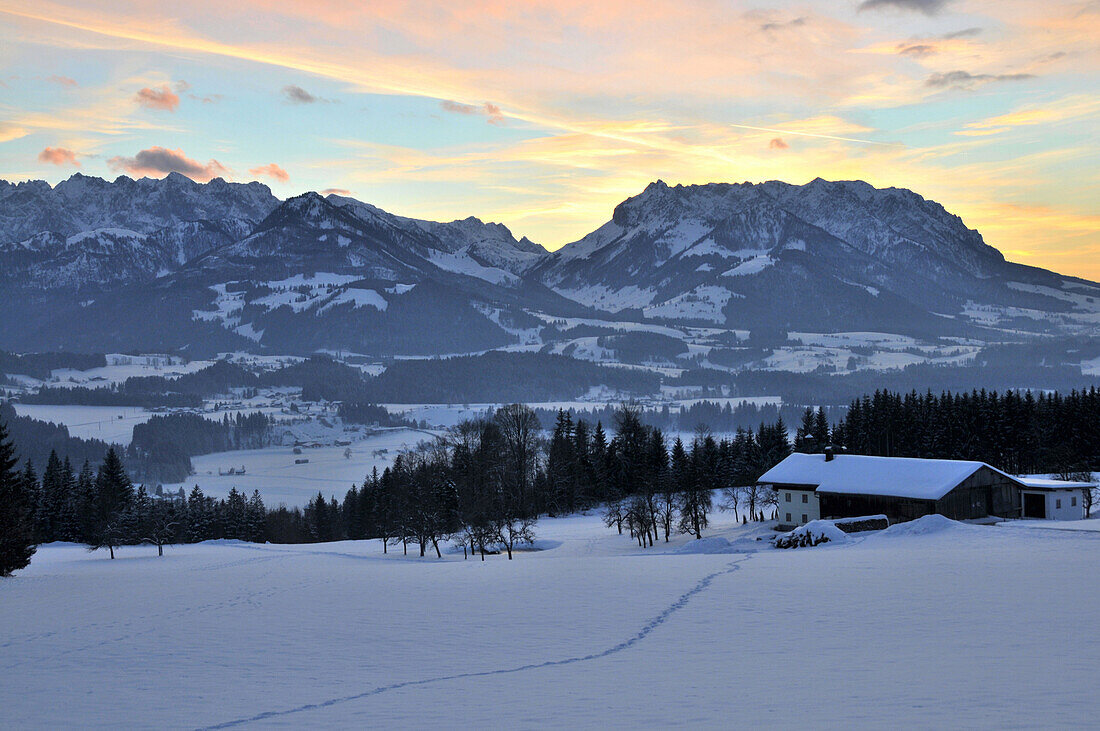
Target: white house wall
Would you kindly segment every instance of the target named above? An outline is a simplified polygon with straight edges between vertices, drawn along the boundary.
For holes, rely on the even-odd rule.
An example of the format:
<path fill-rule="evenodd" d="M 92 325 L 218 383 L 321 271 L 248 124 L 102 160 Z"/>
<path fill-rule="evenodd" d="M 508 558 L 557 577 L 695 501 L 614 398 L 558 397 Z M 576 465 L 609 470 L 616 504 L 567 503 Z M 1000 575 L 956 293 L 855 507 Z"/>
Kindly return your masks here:
<path fill-rule="evenodd" d="M 818 496 L 812 491 L 808 491 L 777 487 L 779 525 L 795 527 L 820 519 L 820 508 Z"/>

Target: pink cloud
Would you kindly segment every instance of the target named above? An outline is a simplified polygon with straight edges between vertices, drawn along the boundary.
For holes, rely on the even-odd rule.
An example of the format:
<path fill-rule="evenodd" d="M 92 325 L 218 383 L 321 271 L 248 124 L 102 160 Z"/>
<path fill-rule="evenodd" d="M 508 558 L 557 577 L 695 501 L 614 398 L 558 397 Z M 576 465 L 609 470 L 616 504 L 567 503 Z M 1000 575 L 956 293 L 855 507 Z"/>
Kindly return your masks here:
<path fill-rule="evenodd" d="M 271 178 L 280 182 L 285 183 L 289 181 L 289 174 L 283 169 L 275 163 L 270 164 L 249 169 L 249 173 L 255 176 L 263 176 Z"/>
<path fill-rule="evenodd" d="M 450 100 L 443 100 L 440 104 L 441 108 L 447 112 L 466 115 L 483 115 L 487 117 L 487 121 L 491 124 L 500 125 L 506 121 L 500 106 L 486 102 L 479 106 L 465 104 Z"/>
<path fill-rule="evenodd" d="M 157 89 L 147 87 L 143 88 L 136 93 L 134 99 L 138 104 L 149 109 L 160 110 L 174 112 L 179 104 L 179 96 L 172 91 L 168 85 L 163 85 Z"/>
<path fill-rule="evenodd" d="M 59 147 L 47 147 L 39 153 L 38 158 L 40 162 L 48 163 L 56 165 L 72 165 L 80 168 L 80 163 L 77 159 L 75 153 L 71 150 Z"/>
<path fill-rule="evenodd" d="M 769 149 L 776 150 L 784 150 L 789 149 L 789 144 L 787 143 L 781 138 L 776 137 L 770 140 L 768 145 Z"/>
<path fill-rule="evenodd" d="M 341 188 L 327 188 L 319 192 L 323 195 L 351 196 L 351 191 L 347 189 Z"/>
<path fill-rule="evenodd" d="M 158 146 L 139 151 L 134 157 L 117 156 L 110 158 L 107 162 L 112 169 L 123 170 L 132 175 L 139 176 L 160 177 L 176 171 L 198 182 L 207 182 L 215 177 L 228 177 L 229 170 L 216 160 L 211 160 L 204 164 L 186 157 L 181 149 L 172 150 Z"/>
<path fill-rule="evenodd" d="M 490 124 L 498 125 L 503 124 L 505 120 L 502 112 L 499 106 L 486 102 L 485 101 L 483 108 Z"/>
<path fill-rule="evenodd" d="M 71 78 L 66 76 L 52 75 L 47 78 L 49 82 L 68 88 L 75 88 L 79 86 L 78 82 Z"/>

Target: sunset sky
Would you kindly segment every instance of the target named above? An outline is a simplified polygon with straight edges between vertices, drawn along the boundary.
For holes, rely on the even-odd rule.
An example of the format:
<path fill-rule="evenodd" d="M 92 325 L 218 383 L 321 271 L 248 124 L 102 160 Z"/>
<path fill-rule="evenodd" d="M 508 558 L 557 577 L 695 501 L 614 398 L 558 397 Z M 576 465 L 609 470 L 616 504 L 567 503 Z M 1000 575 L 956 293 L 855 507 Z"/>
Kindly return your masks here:
<path fill-rule="evenodd" d="M 195 179 L 263 180 L 281 198 L 312 190 L 339 190 L 403 215 L 446 220 L 472 215 L 502 223 L 553 250 L 606 222 L 614 205 L 657 178 L 676 183 L 859 178 L 876 185 L 907 187 L 942 203 L 1013 260 L 1100 280 L 1100 3 L 1021 0 L 840 0 L 815 3 L 648 0 L 454 1 L 192 0 L 188 2 L 0 0 L 0 179 L 60 181 L 75 172 L 112 178 L 181 172 Z"/>

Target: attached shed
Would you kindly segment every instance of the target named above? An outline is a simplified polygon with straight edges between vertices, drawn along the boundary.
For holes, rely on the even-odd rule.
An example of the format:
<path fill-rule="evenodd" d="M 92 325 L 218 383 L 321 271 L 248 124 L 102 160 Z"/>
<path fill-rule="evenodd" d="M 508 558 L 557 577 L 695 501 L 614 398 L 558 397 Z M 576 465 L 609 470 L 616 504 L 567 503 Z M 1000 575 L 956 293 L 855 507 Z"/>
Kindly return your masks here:
<path fill-rule="evenodd" d="M 806 523 L 811 512 L 785 509 L 787 493 L 791 495 L 791 501 L 802 500 L 802 494 L 815 503 L 817 518 L 842 518 L 885 513 L 892 523 L 906 521 L 934 513 L 958 520 L 990 516 L 1017 517 L 1020 513 L 1020 481 L 981 462 L 965 461 L 878 457 L 855 455 L 793 454 L 760 477 L 759 483 L 775 488 L 779 494 L 779 527 L 792 527 Z"/>
<path fill-rule="evenodd" d="M 1031 477 L 1022 477 L 1018 480 L 1024 485 L 1021 490 L 1022 500 L 1022 517 L 1053 520 L 1082 520 L 1085 516 L 1083 493 L 1096 487 L 1096 483 L 1062 481 L 1054 479 Z"/>

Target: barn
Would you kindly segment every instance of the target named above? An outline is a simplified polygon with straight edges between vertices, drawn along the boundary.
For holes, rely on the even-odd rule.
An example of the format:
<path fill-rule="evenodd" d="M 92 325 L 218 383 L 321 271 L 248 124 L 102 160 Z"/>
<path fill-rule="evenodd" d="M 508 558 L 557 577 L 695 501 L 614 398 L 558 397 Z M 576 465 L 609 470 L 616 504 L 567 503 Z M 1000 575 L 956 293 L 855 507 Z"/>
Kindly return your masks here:
<path fill-rule="evenodd" d="M 912 520 L 934 512 L 958 520 L 996 516 L 1008 518 L 1020 517 L 1022 482 L 982 462 L 846 455 L 796 453 L 791 455 L 760 477 L 759 485 L 777 490 L 780 528 L 789 529 L 819 518 L 840 518 L 879 514 L 886 514 L 892 523 Z"/>

